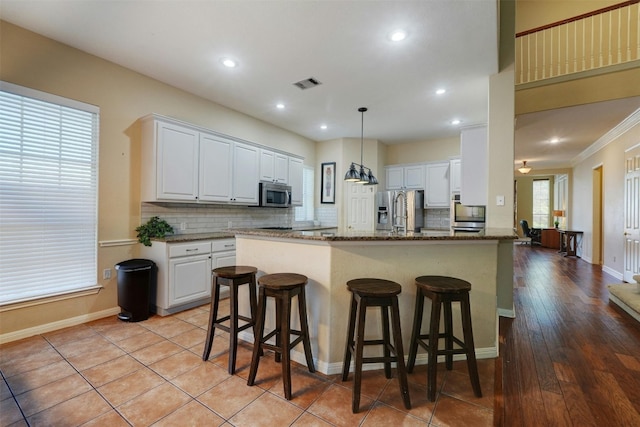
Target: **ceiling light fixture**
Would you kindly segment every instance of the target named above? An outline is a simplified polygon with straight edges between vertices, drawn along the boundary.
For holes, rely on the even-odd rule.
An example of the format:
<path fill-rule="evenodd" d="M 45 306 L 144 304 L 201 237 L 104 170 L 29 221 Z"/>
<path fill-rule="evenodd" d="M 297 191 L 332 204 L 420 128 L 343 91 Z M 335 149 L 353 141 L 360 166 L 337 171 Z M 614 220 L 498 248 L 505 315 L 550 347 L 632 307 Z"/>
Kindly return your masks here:
<path fill-rule="evenodd" d="M 532 168 L 527 166 L 527 161 L 523 161 L 523 163 L 522 167 L 518 168 L 518 171 L 522 174 L 528 174 L 531 170 Z"/>
<path fill-rule="evenodd" d="M 377 185 L 378 181 L 373 174 L 370 168 L 363 165 L 363 134 L 364 118 L 364 114 L 368 109 L 364 107 L 360 107 L 358 110 L 361 114 L 361 160 L 360 158 L 361 163 L 359 164 L 352 162 L 349 169 L 345 175 L 344 180 L 354 182 L 358 184 L 371 185 Z M 356 170 L 356 166 L 359 166 L 359 171 Z M 369 171 L 365 173 L 365 169 Z"/>
<path fill-rule="evenodd" d="M 560 142 L 559 141 L 559 139 L 560 138 L 554 137 L 550 139 L 550 142 L 555 144 L 556 143 Z"/>
<path fill-rule="evenodd" d="M 327 129 L 327 125 L 326 124 L 323 124 L 319 127 L 323 130 L 326 130 Z"/>
<path fill-rule="evenodd" d="M 453 119 L 451 122 L 452 125 L 459 125 L 461 122 L 461 120 L 457 119 Z"/>
<path fill-rule="evenodd" d="M 389 37 L 391 41 L 397 42 L 405 39 L 407 35 L 406 31 L 399 29 L 390 33 Z"/>
<path fill-rule="evenodd" d="M 446 91 L 446 90 L 442 88 L 438 89 L 434 92 L 438 95 L 442 95 L 447 92 Z"/>
<path fill-rule="evenodd" d="M 237 62 L 232 59 L 228 58 L 223 58 L 221 61 L 224 66 L 230 68 L 234 68 L 237 66 Z"/>
<path fill-rule="evenodd" d="M 284 109 L 285 107 L 285 105 L 281 103 L 277 103 L 279 104 L 276 104 L 276 108 L 279 109 Z"/>

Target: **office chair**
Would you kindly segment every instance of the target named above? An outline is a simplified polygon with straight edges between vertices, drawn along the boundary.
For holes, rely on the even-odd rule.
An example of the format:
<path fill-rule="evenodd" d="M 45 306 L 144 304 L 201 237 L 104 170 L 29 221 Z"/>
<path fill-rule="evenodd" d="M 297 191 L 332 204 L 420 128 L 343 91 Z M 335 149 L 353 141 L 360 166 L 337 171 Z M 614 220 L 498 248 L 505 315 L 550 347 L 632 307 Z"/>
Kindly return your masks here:
<path fill-rule="evenodd" d="M 533 228 L 529 228 L 528 221 L 523 219 L 524 220 L 520 220 L 520 225 L 523 231 L 525 237 L 529 237 L 531 240 L 531 244 L 541 244 L 541 229 Z"/>

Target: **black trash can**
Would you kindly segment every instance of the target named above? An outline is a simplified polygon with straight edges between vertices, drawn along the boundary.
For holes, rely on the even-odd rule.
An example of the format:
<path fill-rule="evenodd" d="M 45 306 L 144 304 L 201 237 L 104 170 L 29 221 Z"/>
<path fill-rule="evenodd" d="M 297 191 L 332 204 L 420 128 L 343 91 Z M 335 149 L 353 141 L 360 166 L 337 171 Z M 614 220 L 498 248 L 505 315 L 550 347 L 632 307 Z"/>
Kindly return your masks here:
<path fill-rule="evenodd" d="M 156 267 L 153 261 L 145 259 L 132 259 L 116 264 L 118 293 L 118 304 L 123 311 L 117 316 L 120 320 L 135 322 L 146 320 L 149 316 L 150 297 L 151 291 L 156 285 Z"/>

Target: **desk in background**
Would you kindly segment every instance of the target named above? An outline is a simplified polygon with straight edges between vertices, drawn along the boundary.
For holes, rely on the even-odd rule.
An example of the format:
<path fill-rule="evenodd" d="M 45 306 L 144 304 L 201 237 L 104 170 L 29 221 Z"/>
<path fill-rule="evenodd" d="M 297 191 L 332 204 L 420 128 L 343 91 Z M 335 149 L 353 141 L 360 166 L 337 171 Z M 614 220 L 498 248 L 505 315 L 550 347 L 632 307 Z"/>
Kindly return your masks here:
<path fill-rule="evenodd" d="M 574 230 L 558 230 L 561 236 L 561 252 L 564 252 L 564 256 L 577 256 L 576 249 L 577 251 L 577 238 L 579 235 L 582 236 L 583 232 Z"/>
<path fill-rule="evenodd" d="M 555 228 L 547 228 L 541 230 L 541 246 L 547 248 L 560 249 L 561 245 L 560 243 L 561 241 L 559 230 Z"/>

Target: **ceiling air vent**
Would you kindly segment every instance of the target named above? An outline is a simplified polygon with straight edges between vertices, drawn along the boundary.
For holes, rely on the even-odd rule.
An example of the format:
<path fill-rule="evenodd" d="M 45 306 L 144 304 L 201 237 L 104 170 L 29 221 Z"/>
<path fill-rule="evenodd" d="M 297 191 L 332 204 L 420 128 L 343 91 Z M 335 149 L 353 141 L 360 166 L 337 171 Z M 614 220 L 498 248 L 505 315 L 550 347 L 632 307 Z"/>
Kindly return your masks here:
<path fill-rule="evenodd" d="M 323 83 L 320 82 L 316 79 L 312 77 L 309 78 L 292 84 L 302 90 L 308 89 L 319 85 Z"/>

